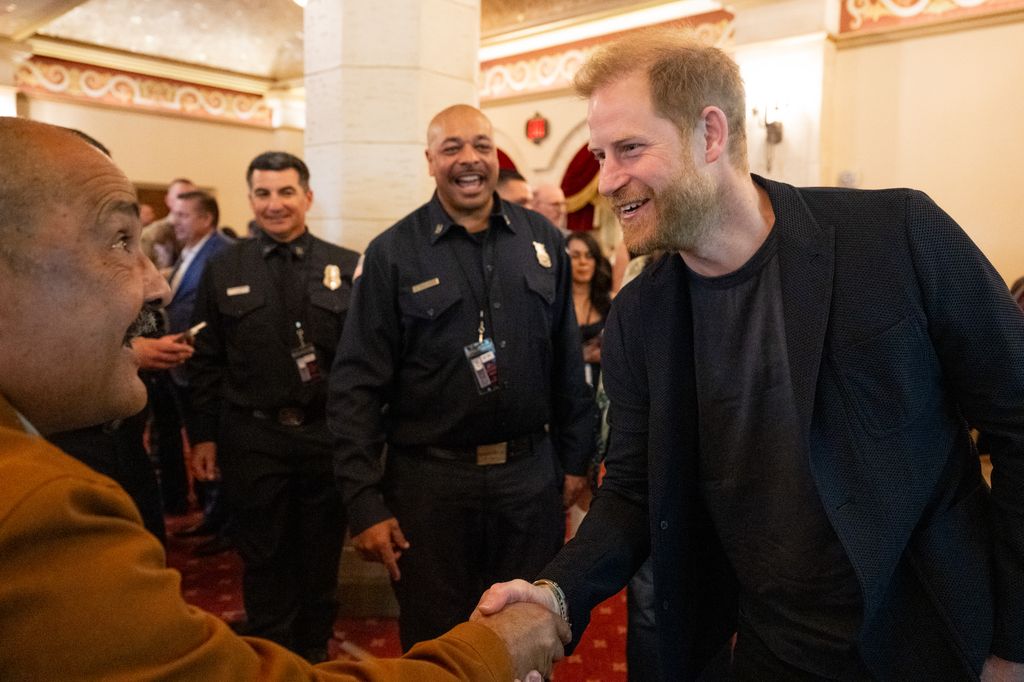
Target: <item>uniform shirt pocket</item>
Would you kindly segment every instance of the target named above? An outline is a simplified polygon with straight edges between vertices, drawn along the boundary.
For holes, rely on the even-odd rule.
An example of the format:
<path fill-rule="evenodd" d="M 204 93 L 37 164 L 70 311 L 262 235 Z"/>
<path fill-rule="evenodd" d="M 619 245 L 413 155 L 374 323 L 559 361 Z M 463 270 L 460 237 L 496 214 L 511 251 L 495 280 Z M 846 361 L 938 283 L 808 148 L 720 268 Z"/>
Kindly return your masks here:
<path fill-rule="evenodd" d="M 402 286 L 397 300 L 402 319 L 404 344 L 412 353 L 423 352 L 433 355 L 449 356 L 454 352 L 461 353 L 461 349 L 466 343 L 475 324 L 467 324 L 465 329 L 460 328 L 459 304 L 463 297 L 458 288 L 452 283 L 443 282 L 437 285 L 414 293 L 411 285 Z"/>
<path fill-rule="evenodd" d="M 542 270 L 532 269 L 525 272 L 525 281 L 527 289 L 533 292 L 542 298 L 549 306 L 554 302 L 556 289 L 554 273 L 548 269 Z"/>
<path fill-rule="evenodd" d="M 265 305 L 265 293 L 257 289 L 252 289 L 248 284 L 229 287 L 218 292 L 218 309 L 221 314 L 231 318 L 242 318 Z M 228 294 L 241 289 L 246 289 L 244 293 Z"/>
<path fill-rule="evenodd" d="M 309 321 L 311 340 L 317 345 L 333 352 L 338 343 L 347 312 L 350 306 L 351 287 L 347 282 L 343 282 L 341 286 L 334 290 L 319 286 L 314 290 L 309 292 Z"/>

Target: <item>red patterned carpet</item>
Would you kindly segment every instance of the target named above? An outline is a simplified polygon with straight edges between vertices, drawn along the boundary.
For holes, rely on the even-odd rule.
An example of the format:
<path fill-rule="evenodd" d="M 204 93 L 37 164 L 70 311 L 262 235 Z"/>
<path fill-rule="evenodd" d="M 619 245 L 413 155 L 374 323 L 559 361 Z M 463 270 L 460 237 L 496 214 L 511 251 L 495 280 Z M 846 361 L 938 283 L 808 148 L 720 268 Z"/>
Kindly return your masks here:
<path fill-rule="evenodd" d="M 183 596 L 188 603 L 204 609 L 232 623 L 244 620 L 240 583 L 242 566 L 239 557 L 232 551 L 209 557 L 196 557 L 191 554 L 192 549 L 204 540 L 175 538 L 173 533 L 198 521 L 198 515 L 194 516 L 168 519 L 168 564 L 181 572 Z M 626 678 L 625 647 L 625 593 L 620 593 L 600 605 L 592 615 L 591 624 L 573 655 L 557 665 L 554 678 L 557 682 L 624 682 Z M 340 618 L 335 625 L 334 638 L 329 645 L 329 655 L 333 657 L 361 657 L 367 654 L 379 657 L 400 656 L 397 623 L 394 619 L 354 619 Z"/>

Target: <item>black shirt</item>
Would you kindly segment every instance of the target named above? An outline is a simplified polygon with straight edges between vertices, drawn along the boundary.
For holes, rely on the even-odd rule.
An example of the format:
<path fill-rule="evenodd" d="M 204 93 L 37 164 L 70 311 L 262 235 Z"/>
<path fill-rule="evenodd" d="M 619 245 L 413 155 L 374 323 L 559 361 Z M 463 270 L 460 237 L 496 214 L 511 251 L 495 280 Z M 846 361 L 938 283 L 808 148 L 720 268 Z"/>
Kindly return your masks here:
<path fill-rule="evenodd" d="M 196 415 L 193 439 L 197 442 L 216 440 L 218 419 L 225 404 L 242 408 L 273 411 L 283 407 L 301 407 L 323 416 L 326 393 L 326 375 L 333 359 L 349 305 L 352 277 L 359 254 L 316 238 L 307 232 L 285 245 L 261 233 L 256 237 L 233 244 L 210 260 L 202 275 L 192 322 L 206 321 L 207 327 L 196 335 L 195 353 L 188 366 Z M 296 322 L 301 324 L 304 340 L 314 344 L 323 381 L 303 383 L 291 351 L 299 346 Z"/>
<path fill-rule="evenodd" d="M 377 487 L 381 477 L 380 455 L 383 441 L 402 446 L 464 447 L 505 441 L 550 428 L 564 471 L 581 476 L 595 447 L 593 396 L 584 382 L 578 330 L 571 297 L 571 270 L 560 234 L 540 215 L 503 201 L 496 195 L 487 231 L 472 235 L 449 218 L 436 197 L 376 238 L 367 249 L 362 276 L 356 281 L 351 312 L 331 374 L 328 419 L 339 441 L 336 469 L 349 510 L 353 534 L 390 516 Z M 485 336 L 494 342 L 500 390 L 480 395 L 464 350 L 466 346 L 478 342 L 482 309 Z"/>
<path fill-rule="evenodd" d="M 690 272 L 699 412 L 700 478 L 703 494 L 717 531 L 741 585 L 740 606 L 741 631 L 748 628 L 783 662 L 828 679 L 863 679 L 865 675 L 854 646 L 861 619 L 861 596 L 853 569 L 819 499 L 809 468 L 809 450 L 802 438 L 793 395 L 784 326 L 776 233 L 774 229 L 757 253 L 738 271 L 710 279 Z"/>

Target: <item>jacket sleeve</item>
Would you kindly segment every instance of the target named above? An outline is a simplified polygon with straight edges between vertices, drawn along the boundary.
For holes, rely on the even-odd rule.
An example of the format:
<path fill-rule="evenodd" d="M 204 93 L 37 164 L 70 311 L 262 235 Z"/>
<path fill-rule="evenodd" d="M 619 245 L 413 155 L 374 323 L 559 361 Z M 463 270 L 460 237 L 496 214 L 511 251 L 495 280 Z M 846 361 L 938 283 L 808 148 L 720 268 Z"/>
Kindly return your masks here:
<path fill-rule="evenodd" d="M 380 484 L 383 473 L 382 451 L 385 439 L 383 410 L 392 385 L 400 346 L 400 323 L 397 308 L 397 290 L 382 250 L 378 243 L 370 245 L 365 256 L 362 275 L 355 281 L 351 305 L 331 371 L 327 409 L 328 423 L 336 439 L 335 475 L 348 511 L 350 532 L 354 535 L 377 523 L 393 516 L 383 500 Z"/>
<path fill-rule="evenodd" d="M 504 682 L 513 678 L 510 656 L 498 635 L 478 624 L 464 623 L 440 638 L 419 644 L 401 659 L 377 659 L 359 663 L 338 661 L 313 667 L 298 656 L 269 641 L 238 637 L 222 620 L 186 604 L 181 598 L 179 573 L 165 566 L 163 550 L 157 540 L 143 529 L 130 499 L 112 482 L 64 474 L 40 483 L 36 482 L 0 521 L 0 640 L 6 644 L 0 652 L 0 670 L 13 679 L 96 679 L 139 682 L 151 680 L 318 680 L 333 682 L 400 680 L 489 680 Z"/>
<path fill-rule="evenodd" d="M 928 320 L 928 331 L 943 368 L 943 375 L 967 421 L 989 438 L 992 463 L 992 524 L 994 544 L 994 635 L 992 653 L 1005 659 L 1024 663 L 1024 318 L 995 269 L 953 219 L 922 193 L 912 192 L 907 199 L 907 229 L 911 253 Z"/>
<path fill-rule="evenodd" d="M 188 427 L 191 440 L 196 443 L 216 440 L 221 406 L 221 389 L 227 364 L 223 325 L 218 306 L 213 263 L 208 263 L 202 274 L 196 293 L 195 305 L 190 324 L 206 321 L 207 325 L 196 337 L 194 344 L 195 352 L 186 365 L 194 416 Z"/>
<path fill-rule="evenodd" d="M 613 306 L 606 325 L 602 349 L 602 376 L 611 404 L 609 410 L 610 433 L 605 476 L 589 511 L 576 535 L 538 576 L 556 581 L 566 594 L 573 638 L 569 650 L 575 647 L 589 622 L 591 610 L 601 602 L 621 590 L 647 557 L 650 550 L 647 504 L 648 391 L 645 375 L 643 342 L 633 330 L 643 329 L 636 319 L 625 320 L 635 314 L 637 286 L 623 289 Z"/>

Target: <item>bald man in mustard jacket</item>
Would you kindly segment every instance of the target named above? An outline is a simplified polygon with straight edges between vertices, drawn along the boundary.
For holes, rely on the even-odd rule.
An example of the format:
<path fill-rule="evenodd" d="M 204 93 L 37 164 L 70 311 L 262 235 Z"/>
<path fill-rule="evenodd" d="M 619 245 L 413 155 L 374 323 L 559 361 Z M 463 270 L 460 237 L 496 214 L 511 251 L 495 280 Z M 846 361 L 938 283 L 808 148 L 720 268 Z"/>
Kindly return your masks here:
<path fill-rule="evenodd" d="M 147 399 L 129 341 L 150 326 L 152 314 L 145 306 L 166 302 L 169 287 L 140 250 L 138 207 L 132 183 L 102 153 L 68 130 L 11 118 L 0 118 L 0 401 L 0 680 L 501 680 L 548 674 L 569 635 L 567 626 L 542 608 L 461 624 L 438 639 L 417 645 L 402 659 L 327 663 L 315 667 L 272 642 L 236 636 L 220 619 L 187 605 L 181 598 L 179 573 L 166 567 L 162 546 L 144 529 L 136 508 L 121 487 L 44 441 L 45 434 L 102 423 L 138 412 Z"/>

